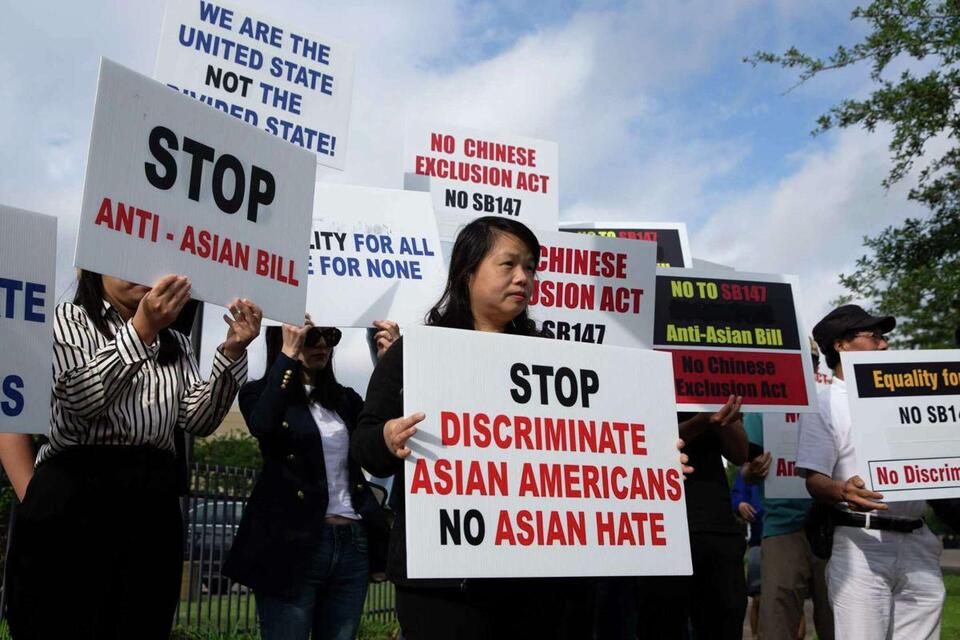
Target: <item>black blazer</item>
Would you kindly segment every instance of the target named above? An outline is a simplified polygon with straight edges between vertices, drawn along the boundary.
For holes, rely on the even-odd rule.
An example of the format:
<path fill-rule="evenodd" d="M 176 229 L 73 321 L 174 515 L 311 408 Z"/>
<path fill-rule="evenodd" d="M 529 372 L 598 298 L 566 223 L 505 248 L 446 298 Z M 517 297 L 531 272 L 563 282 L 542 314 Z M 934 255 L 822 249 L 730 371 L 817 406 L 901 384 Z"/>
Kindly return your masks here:
<path fill-rule="evenodd" d="M 281 353 L 263 379 L 247 383 L 239 392 L 240 408 L 251 434 L 257 438 L 263 458 L 263 467 L 250 496 L 223 572 L 232 579 L 264 593 L 281 593 L 299 584 L 310 557 L 319 541 L 318 536 L 328 505 L 327 479 L 320 432 L 306 404 L 292 404 L 290 394 L 301 381 L 300 362 Z M 382 571 L 385 563 L 385 546 L 388 529 L 386 515 L 362 473 L 360 465 L 351 457 L 348 461 L 350 491 L 353 507 L 362 518 L 367 530 L 370 556 L 371 571 Z M 338 412 L 352 437 L 364 401 L 353 389 L 346 388 L 346 399 Z"/>

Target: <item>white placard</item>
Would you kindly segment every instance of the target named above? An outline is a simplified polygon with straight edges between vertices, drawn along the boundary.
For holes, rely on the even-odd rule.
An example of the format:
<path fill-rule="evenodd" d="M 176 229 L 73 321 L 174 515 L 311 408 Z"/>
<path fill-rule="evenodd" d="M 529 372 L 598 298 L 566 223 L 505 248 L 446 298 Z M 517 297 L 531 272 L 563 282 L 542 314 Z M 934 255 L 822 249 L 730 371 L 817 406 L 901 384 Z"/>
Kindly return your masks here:
<path fill-rule="evenodd" d="M 55 270 L 57 235 L 57 218 L 0 205 L 0 354 L 0 432 L 45 433 L 49 431 L 50 396 L 51 392 L 52 333 L 55 298 Z"/>
<path fill-rule="evenodd" d="M 882 493 L 886 502 L 960 497 L 960 350 L 930 350 L 926 351 L 902 351 L 840 352 L 850 407 L 852 436 L 860 475 L 872 490 Z"/>
<path fill-rule="evenodd" d="M 690 251 L 686 224 L 681 222 L 649 222 L 617 221 L 615 222 L 565 222 L 560 225 L 561 230 L 587 235 L 596 235 L 608 238 L 617 238 L 625 240 L 639 240 L 657 243 L 657 267 L 693 267 L 693 260 Z"/>
<path fill-rule="evenodd" d="M 316 190 L 313 227 L 310 243 L 309 283 L 307 309 L 317 325 L 365 327 L 375 320 L 391 319 L 403 326 L 422 323 L 425 314 L 442 294 L 446 273 L 430 197 L 425 193 L 319 184 Z"/>
<path fill-rule="evenodd" d="M 224 306 L 237 297 L 248 298 L 260 305 L 268 318 L 302 324 L 306 300 L 308 244 L 314 186 L 315 163 L 311 154 L 226 116 L 107 59 L 102 59 L 75 260 L 75 266 L 150 286 L 164 274 L 175 273 L 190 277 L 193 297 Z"/>
<path fill-rule="evenodd" d="M 176 90 L 313 153 L 320 164 L 342 170 L 346 159 L 355 57 L 354 48 L 337 41 L 259 16 L 233 4 L 212 0 L 167 0 L 154 77 Z"/>
<path fill-rule="evenodd" d="M 592 343 L 647 348 L 652 346 L 657 243 L 556 232 L 537 232 L 541 250 L 534 290 L 529 307 L 531 316 L 558 339 Z"/>
<path fill-rule="evenodd" d="M 676 447 L 676 418 L 668 356 L 647 350 L 566 343 L 553 340 L 419 326 L 404 334 L 404 413 L 423 411 L 427 415 L 408 445 L 413 453 L 405 463 L 407 573 L 411 578 L 684 575 L 692 573 L 683 483 Z"/>
<path fill-rule="evenodd" d="M 487 215 L 501 215 L 520 221 L 535 231 L 557 231 L 559 218 L 558 175 L 558 146 L 556 142 L 437 124 L 411 123 L 407 125 L 404 155 L 405 189 L 429 191 L 432 195 L 442 241 L 453 241 L 461 227 L 473 219 Z"/>
<path fill-rule="evenodd" d="M 764 482 L 764 497 L 770 499 L 809 498 L 804 479 L 797 475 L 796 468 L 799 434 L 798 423 L 800 415 L 796 413 L 782 414 L 769 413 L 763 415 L 763 432 L 764 450 L 771 452 L 771 464 Z"/>

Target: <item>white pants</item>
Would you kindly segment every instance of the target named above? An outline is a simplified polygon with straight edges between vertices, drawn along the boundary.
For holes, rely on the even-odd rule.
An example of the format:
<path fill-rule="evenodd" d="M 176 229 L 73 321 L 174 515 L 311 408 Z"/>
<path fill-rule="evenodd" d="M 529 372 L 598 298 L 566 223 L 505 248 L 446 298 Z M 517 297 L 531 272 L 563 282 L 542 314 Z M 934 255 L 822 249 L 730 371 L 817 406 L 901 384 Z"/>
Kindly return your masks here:
<path fill-rule="evenodd" d="M 836 638 L 846 640 L 934 640 L 939 638 L 945 591 L 940 565 L 941 543 L 926 526 L 911 533 L 870 530 L 838 525 L 834 531 L 833 551 L 826 570 L 828 594 L 834 613 Z"/>

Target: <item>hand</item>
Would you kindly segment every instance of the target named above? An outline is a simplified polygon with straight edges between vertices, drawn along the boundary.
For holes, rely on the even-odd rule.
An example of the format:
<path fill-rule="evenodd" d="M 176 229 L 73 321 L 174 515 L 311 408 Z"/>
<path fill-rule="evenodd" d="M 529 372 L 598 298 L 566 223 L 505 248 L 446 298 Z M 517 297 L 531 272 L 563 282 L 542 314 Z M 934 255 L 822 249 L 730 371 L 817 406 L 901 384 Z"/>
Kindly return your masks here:
<path fill-rule="evenodd" d="M 417 431 L 415 425 L 425 419 L 425 414 L 421 412 L 410 415 L 390 420 L 385 423 L 383 430 L 384 440 L 391 454 L 401 459 L 408 457 L 412 453 L 410 449 L 406 447 L 406 443 Z"/>
<path fill-rule="evenodd" d="M 682 471 L 685 476 L 694 473 L 694 468 L 688 465 L 689 459 L 688 455 L 682 452 L 682 450 L 685 445 L 684 440 L 678 439 L 676 442 L 676 447 L 679 453 L 680 451 L 679 460 L 682 466 Z"/>
<path fill-rule="evenodd" d="M 771 452 L 765 452 L 747 463 L 744 468 L 744 478 L 747 482 L 756 483 L 764 479 L 768 474 L 772 459 Z"/>
<path fill-rule="evenodd" d="M 756 512 L 752 505 L 746 502 L 740 502 L 738 506 L 738 510 L 741 517 L 744 521 L 751 523 L 755 522 L 756 518 Z"/>
<path fill-rule="evenodd" d="M 742 419 L 742 415 L 740 414 L 740 410 L 742 403 L 742 396 L 736 396 L 730 395 L 727 401 L 721 409 L 709 416 L 709 423 L 711 427 L 725 427 Z"/>
<path fill-rule="evenodd" d="M 190 300 L 191 286 L 186 277 L 169 274 L 159 279 L 155 284 L 141 299 L 132 321 L 133 325 L 139 336 L 145 343 L 152 344 L 160 331 L 170 325 L 177 317 L 185 305 Z"/>
<path fill-rule="evenodd" d="M 377 349 L 377 355 L 378 359 L 382 357 L 394 342 L 399 339 L 400 335 L 399 327 L 397 323 L 389 320 L 377 320 L 371 324 L 379 331 L 374 335 L 374 339 Z"/>
<path fill-rule="evenodd" d="M 233 317 L 224 313 L 223 319 L 229 325 L 226 338 L 222 345 L 223 352 L 229 359 L 234 360 L 240 357 L 250 343 L 259 335 L 262 317 L 262 311 L 258 306 L 248 299 L 235 299 L 228 307 Z"/>
<path fill-rule="evenodd" d="M 875 501 L 883 498 L 882 494 L 866 489 L 864 481 L 858 476 L 853 476 L 844 483 L 841 492 L 841 500 L 847 503 L 851 510 L 858 511 L 884 510 L 888 509 L 888 505 Z"/>
<path fill-rule="evenodd" d="M 298 358 L 305 342 L 306 337 L 310 329 L 315 327 L 309 314 L 305 314 L 305 324 L 301 326 L 282 324 L 282 333 L 283 341 L 282 352 L 293 360 Z"/>

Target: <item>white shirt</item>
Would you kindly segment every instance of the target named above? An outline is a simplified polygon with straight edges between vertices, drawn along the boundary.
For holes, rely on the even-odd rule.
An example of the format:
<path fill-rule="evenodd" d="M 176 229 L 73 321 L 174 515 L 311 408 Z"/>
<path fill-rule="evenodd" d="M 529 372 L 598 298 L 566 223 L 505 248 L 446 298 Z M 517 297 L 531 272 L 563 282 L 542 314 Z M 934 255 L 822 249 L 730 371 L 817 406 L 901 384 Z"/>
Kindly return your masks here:
<path fill-rule="evenodd" d="M 851 436 L 851 423 L 846 384 L 844 380 L 834 377 L 830 385 L 818 385 L 818 412 L 802 414 L 800 419 L 798 453 L 796 467 L 804 471 L 815 471 L 844 482 L 858 473 L 856 455 Z M 921 500 L 890 503 L 885 515 L 914 518 L 921 518 L 926 510 L 926 503 Z"/>
<path fill-rule="evenodd" d="M 349 444 L 349 434 L 346 425 L 336 412 L 325 408 L 318 403 L 312 401 L 309 406 L 313 418 L 320 432 L 325 465 L 328 495 L 328 504 L 326 514 L 359 520 L 360 516 L 355 512 L 350 495 L 350 487 L 348 466 Z M 307 394 L 311 391 L 311 385 L 305 385 Z"/>

